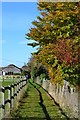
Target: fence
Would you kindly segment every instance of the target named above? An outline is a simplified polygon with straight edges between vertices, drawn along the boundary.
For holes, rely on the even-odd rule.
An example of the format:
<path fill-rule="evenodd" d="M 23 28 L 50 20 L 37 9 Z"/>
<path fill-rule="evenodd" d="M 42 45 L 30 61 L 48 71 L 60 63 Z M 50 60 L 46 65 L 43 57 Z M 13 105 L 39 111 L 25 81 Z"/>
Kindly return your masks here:
<path fill-rule="evenodd" d="M 40 83 L 40 81 L 39 77 L 37 77 L 35 82 L 36 82 L 42 86 L 54 99 L 66 113 L 69 117 L 74 118 L 78 118 L 79 116 L 78 117 L 79 113 L 79 105 L 78 90 L 77 91 L 76 87 L 71 87 L 67 81 L 64 81 L 64 82 L 63 86 L 62 86 L 58 84 L 56 85 L 51 83 L 50 80 L 43 80 L 43 83 Z"/>
<path fill-rule="evenodd" d="M 1 103 L 0 104 L 1 118 L 4 118 L 2 117 L 7 115 L 6 114 L 10 113 L 10 111 L 14 106 L 15 108 L 16 102 L 20 97 L 22 90 L 27 83 L 27 80 L 20 80 L 20 81 L 16 83 L 6 87 L 2 87 L 0 88 L 1 98 L 1 102 L 0 100 Z"/>

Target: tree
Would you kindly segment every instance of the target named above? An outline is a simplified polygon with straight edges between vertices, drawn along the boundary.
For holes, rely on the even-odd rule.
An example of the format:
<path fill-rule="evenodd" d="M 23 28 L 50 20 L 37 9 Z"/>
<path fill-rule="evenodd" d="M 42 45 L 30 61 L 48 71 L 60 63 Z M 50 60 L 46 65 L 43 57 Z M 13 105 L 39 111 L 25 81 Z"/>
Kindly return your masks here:
<path fill-rule="evenodd" d="M 37 21 L 33 21 L 32 23 L 34 26 L 34 28 L 31 28 L 29 33 L 26 34 L 26 38 L 29 40 L 31 40 L 31 39 L 35 41 L 34 43 L 28 44 L 34 47 L 38 45 L 39 47 L 37 52 L 33 54 L 34 58 L 38 60 L 38 62 L 40 62 L 45 66 L 47 67 L 49 73 L 49 77 L 50 77 L 52 81 L 56 81 L 57 77 L 55 76 L 58 76 L 58 79 L 59 77 L 61 82 L 62 78 L 65 79 L 66 73 L 65 71 L 68 70 L 67 76 L 68 74 L 68 80 L 71 75 L 70 71 L 69 73 L 70 69 L 73 69 L 73 74 L 75 74 L 74 70 L 75 72 L 76 68 L 78 72 L 78 67 L 75 67 L 79 65 L 78 55 L 79 49 L 79 45 L 80 35 L 79 31 L 80 27 L 79 12 L 80 3 L 79 2 L 75 2 L 75 3 L 70 2 L 64 3 L 66 2 L 59 3 L 49 2 L 39 2 L 38 4 L 38 8 L 40 11 L 41 16 L 37 16 Z M 78 77 L 78 74 L 77 75 Z M 73 76 L 74 78 L 74 75 Z"/>
<path fill-rule="evenodd" d="M 48 71 L 47 70 L 41 63 L 37 62 L 37 60 L 32 57 L 28 63 L 29 68 L 30 66 L 31 73 L 31 77 L 34 81 L 36 77 L 42 75 L 40 74 L 44 74 L 45 78 L 48 78 Z"/>
<path fill-rule="evenodd" d="M 26 35 L 29 40 L 31 39 L 37 41 L 31 45 L 34 46 L 35 45 L 41 45 L 39 46 L 45 45 L 50 43 L 54 43 L 56 41 L 60 39 L 65 39 L 70 38 L 74 39 L 79 40 L 80 37 L 79 30 L 80 23 L 79 18 L 79 3 L 73 3 L 69 2 L 65 3 L 66 2 L 59 3 L 55 3 L 53 2 L 49 3 L 43 2 L 41 3 L 42 2 L 38 3 L 38 8 L 41 12 L 42 17 L 40 16 L 37 17 L 38 20 L 37 21 L 33 21 L 32 23 L 35 27 L 30 29 L 30 32 L 27 34 Z M 37 42 L 39 43 L 36 43 Z"/>

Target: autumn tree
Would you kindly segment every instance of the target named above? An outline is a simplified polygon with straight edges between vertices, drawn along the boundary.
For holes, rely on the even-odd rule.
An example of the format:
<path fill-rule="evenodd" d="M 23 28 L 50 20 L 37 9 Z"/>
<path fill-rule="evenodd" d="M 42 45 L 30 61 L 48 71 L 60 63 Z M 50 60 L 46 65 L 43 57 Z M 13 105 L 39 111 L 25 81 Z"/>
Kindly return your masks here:
<path fill-rule="evenodd" d="M 79 33 L 79 28 L 80 24 L 79 17 L 79 3 L 68 3 L 70 2 L 64 3 L 66 2 L 62 3 L 58 3 L 50 2 L 48 3 L 44 2 L 40 3 L 42 2 L 38 3 L 38 9 L 40 10 L 41 16 L 37 16 L 37 22 L 36 20 L 31 23 L 36 27 L 30 29 L 30 31 L 27 35 L 28 39 L 31 39 L 36 41 L 37 43 L 33 44 L 35 43 L 32 44 L 33 47 L 39 44 L 39 45 L 43 46 L 41 45 L 47 45 L 49 43 L 53 43 L 58 40 L 63 38 L 66 39 L 70 38 L 75 39 L 78 41 L 79 39 L 80 34 Z"/>
<path fill-rule="evenodd" d="M 37 20 L 32 22 L 32 23 L 34 26 L 34 28 L 31 28 L 29 33 L 26 34 L 26 38 L 29 40 L 34 40 L 34 42 L 28 44 L 34 47 L 38 45 L 39 47 L 38 51 L 34 54 L 34 57 L 45 66 L 48 68 L 49 74 L 50 77 L 52 81 L 57 81 L 58 83 L 60 79 L 61 82 L 63 77 L 64 80 L 66 75 L 66 72 L 64 71 L 68 70 L 67 74 L 69 77 L 68 76 L 68 80 L 71 75 L 69 74 L 71 70 L 70 70 L 71 68 L 73 72 L 71 73 L 75 74 L 74 70 L 75 72 L 76 68 L 78 72 L 78 67 L 76 67 L 79 63 L 78 53 L 79 49 L 79 43 L 80 35 L 79 28 L 80 30 L 79 9 L 80 5 L 79 2 L 74 2 L 76 3 L 70 2 L 63 2 L 59 3 L 49 2 L 39 2 L 38 5 L 38 10 L 39 10 L 41 15 L 39 16 L 37 16 Z M 78 74 L 77 77 L 78 79 Z M 74 75 L 72 78 L 73 79 Z"/>

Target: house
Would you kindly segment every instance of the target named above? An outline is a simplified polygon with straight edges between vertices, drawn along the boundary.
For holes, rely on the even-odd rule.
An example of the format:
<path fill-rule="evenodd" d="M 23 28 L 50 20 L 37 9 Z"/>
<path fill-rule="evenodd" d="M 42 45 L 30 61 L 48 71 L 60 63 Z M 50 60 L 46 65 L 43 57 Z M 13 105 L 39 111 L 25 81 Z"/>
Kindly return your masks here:
<path fill-rule="evenodd" d="M 20 74 L 22 70 L 22 69 L 12 64 L 11 64 L 7 66 L 2 68 L 2 73 L 0 72 L 2 75 L 7 75 Z"/>
<path fill-rule="evenodd" d="M 21 68 L 23 72 L 24 75 L 28 75 L 28 79 L 29 78 L 31 77 L 30 72 L 31 71 L 29 67 L 30 66 L 25 65 L 23 66 L 21 67 L 23 68 Z"/>
<path fill-rule="evenodd" d="M 2 67 L 0 67 L 0 77 L 2 74 Z"/>
<path fill-rule="evenodd" d="M 21 69 L 24 71 L 30 71 L 30 68 L 28 66 L 24 65 L 24 67 L 23 65 Z"/>

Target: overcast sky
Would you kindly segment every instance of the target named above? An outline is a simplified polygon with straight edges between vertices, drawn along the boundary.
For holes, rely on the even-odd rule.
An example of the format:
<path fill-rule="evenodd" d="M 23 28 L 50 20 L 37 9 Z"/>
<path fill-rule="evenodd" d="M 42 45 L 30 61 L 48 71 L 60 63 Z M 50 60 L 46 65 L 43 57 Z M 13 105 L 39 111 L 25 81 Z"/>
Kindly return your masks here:
<path fill-rule="evenodd" d="M 37 3 L 35 2 L 2 2 L 2 38 L 0 38 L 0 53 L 1 54 L 2 53 L 2 59 L 1 57 L 1 55 L 0 56 L 0 66 L 7 66 L 9 64 L 14 64 L 20 67 L 26 63 L 27 63 L 30 57 L 31 57 L 31 53 L 37 49 L 35 49 L 29 46 L 27 46 L 27 44 L 29 41 L 25 39 L 25 34 L 29 32 L 29 30 L 32 26 L 31 22 L 36 19 L 36 18 L 39 14 L 39 11 L 37 9 Z M 2 64 L 1 61 L 1 60 L 2 60 Z M 1 28 L 1 24 L 0 26 Z M 1 31 L 0 33 L 1 35 Z M 2 45 L 2 48 L 1 47 Z M 1 50 L 2 49 L 2 51 Z"/>

